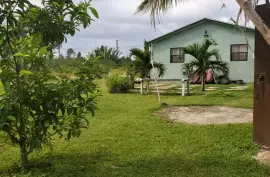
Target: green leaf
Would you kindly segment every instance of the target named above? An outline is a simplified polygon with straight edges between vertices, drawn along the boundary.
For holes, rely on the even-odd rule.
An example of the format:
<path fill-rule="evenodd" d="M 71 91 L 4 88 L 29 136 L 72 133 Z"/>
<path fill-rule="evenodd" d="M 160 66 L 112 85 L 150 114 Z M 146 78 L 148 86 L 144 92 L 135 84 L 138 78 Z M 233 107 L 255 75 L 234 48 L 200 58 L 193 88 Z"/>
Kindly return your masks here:
<path fill-rule="evenodd" d="M 12 121 L 16 121 L 16 118 L 13 116 L 8 116 L 7 118 Z"/>
<path fill-rule="evenodd" d="M 30 71 L 26 70 L 21 70 L 20 73 L 20 75 L 33 75 L 34 73 Z"/>
<path fill-rule="evenodd" d="M 99 18 L 98 12 L 97 12 L 95 8 L 91 7 L 90 8 L 90 9 L 93 15 L 97 18 Z"/>
<path fill-rule="evenodd" d="M 58 7 L 60 7 L 60 4 L 54 1 L 53 3 L 52 1 L 53 5 L 54 5 Z"/>
<path fill-rule="evenodd" d="M 39 53 L 41 55 L 42 55 L 46 54 L 48 50 L 47 51 L 48 47 L 47 46 L 40 48 Z"/>
<path fill-rule="evenodd" d="M 17 57 L 30 57 L 30 55 L 26 54 L 25 54 L 18 52 L 19 53 L 15 53 L 14 56 Z"/>

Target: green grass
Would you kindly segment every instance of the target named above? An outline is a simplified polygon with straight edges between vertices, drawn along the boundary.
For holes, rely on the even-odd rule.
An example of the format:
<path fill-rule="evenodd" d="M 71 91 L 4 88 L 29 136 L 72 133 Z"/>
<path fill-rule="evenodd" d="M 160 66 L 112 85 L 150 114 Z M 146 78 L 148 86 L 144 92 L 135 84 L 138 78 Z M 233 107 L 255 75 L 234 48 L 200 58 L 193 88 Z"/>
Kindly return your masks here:
<path fill-rule="evenodd" d="M 73 139 L 69 142 L 55 138 L 55 148 L 52 154 L 46 147 L 43 151 L 34 153 L 30 157 L 31 161 L 45 162 L 49 162 L 53 165 L 44 169 L 34 169 L 30 172 L 20 173 L 16 176 L 64 176 L 69 177 L 110 176 L 144 176 L 142 177 L 155 176 L 208 177 L 225 177 L 252 176 L 265 177 L 270 176 L 270 169 L 257 163 L 252 157 L 258 150 L 252 141 L 252 124 L 208 125 L 202 126 L 173 123 L 163 119 L 153 116 L 152 111 L 160 108 L 155 94 L 146 95 L 132 94 L 111 94 L 105 93 L 99 98 L 98 105 L 100 109 L 95 117 L 89 117 L 90 123 L 89 128 L 84 130 L 81 137 Z M 162 95 L 161 100 L 170 105 L 224 105 L 237 107 L 252 108 L 253 90 L 254 89 L 250 88 L 244 91 L 236 91 L 224 92 L 216 91 L 205 94 L 201 94 L 201 92 L 195 92 L 193 96 L 182 97 L 178 95 Z M 9 175 L 8 170 L 18 159 L 19 152 L 17 148 L 5 144 L 0 147 L 0 172 L 0 176 Z M 103 80 L 99 81 L 102 90 L 105 90 Z"/>

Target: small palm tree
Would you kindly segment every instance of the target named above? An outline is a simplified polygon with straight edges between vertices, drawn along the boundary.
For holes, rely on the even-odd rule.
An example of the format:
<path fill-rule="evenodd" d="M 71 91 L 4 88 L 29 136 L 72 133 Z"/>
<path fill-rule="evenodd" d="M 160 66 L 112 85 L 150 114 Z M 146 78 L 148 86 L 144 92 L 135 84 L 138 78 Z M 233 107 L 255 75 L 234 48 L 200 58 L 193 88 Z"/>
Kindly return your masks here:
<path fill-rule="evenodd" d="M 135 59 L 133 62 L 133 66 L 135 69 L 137 73 L 139 73 L 141 78 L 149 77 L 150 76 L 150 72 L 152 68 L 151 59 L 151 54 L 149 49 L 149 45 L 146 40 L 145 42 L 144 40 L 144 50 L 138 49 L 139 48 L 134 48 L 130 49 L 131 55 L 135 57 Z M 159 77 L 163 76 L 165 73 L 166 69 L 164 64 L 156 62 L 152 63 L 159 73 Z"/>
<path fill-rule="evenodd" d="M 190 74 L 195 74 L 201 76 L 202 84 L 202 91 L 205 91 L 205 83 L 206 73 L 208 69 L 212 69 L 214 73 L 215 71 L 220 72 L 225 76 L 227 76 L 229 72 L 229 68 L 228 63 L 221 60 L 220 58 L 219 51 L 218 49 L 214 49 L 210 50 L 208 49 L 212 46 L 216 46 L 217 45 L 216 41 L 215 41 L 211 39 L 205 39 L 201 44 L 197 43 L 195 43 L 184 48 L 184 53 L 193 56 L 194 58 L 191 62 L 187 63 L 186 63 L 182 66 L 182 70 L 183 74 L 187 76 Z"/>

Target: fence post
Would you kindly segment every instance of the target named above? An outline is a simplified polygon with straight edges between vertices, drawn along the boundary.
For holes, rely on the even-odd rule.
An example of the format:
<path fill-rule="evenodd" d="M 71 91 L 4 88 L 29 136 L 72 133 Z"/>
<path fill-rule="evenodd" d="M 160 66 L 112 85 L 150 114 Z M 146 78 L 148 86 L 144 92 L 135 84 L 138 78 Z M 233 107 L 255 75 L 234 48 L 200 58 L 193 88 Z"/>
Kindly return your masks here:
<path fill-rule="evenodd" d="M 190 95 L 190 79 L 187 79 L 187 95 Z"/>
<path fill-rule="evenodd" d="M 149 82 L 151 81 L 147 81 L 147 87 L 146 85 L 147 89 L 147 93 L 150 93 L 150 86 Z"/>
<path fill-rule="evenodd" d="M 182 79 L 182 96 L 185 96 L 185 79 Z"/>
<path fill-rule="evenodd" d="M 143 94 L 143 80 L 141 80 L 141 84 L 140 93 Z"/>

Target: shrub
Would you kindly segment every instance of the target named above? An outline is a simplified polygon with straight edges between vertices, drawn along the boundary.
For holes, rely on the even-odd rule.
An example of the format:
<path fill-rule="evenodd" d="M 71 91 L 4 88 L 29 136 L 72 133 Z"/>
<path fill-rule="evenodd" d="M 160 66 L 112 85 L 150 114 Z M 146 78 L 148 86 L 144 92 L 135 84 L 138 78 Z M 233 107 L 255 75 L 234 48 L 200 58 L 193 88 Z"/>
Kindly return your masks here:
<path fill-rule="evenodd" d="M 129 91 L 130 87 L 129 79 L 126 77 L 119 76 L 115 75 L 110 75 L 112 76 L 108 76 L 108 78 L 106 80 L 106 84 L 110 93 L 127 93 Z"/>

